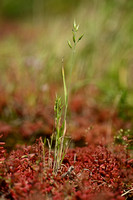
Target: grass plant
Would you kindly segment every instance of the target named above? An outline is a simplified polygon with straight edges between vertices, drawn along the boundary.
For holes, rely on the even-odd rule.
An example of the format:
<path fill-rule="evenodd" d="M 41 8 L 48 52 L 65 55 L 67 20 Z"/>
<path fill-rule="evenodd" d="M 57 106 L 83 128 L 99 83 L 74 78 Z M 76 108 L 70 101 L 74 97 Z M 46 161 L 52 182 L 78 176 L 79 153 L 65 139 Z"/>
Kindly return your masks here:
<path fill-rule="evenodd" d="M 70 70 L 70 76 L 68 88 L 67 90 L 65 75 L 64 68 L 64 66 L 62 66 L 62 75 L 63 81 L 64 95 L 64 117 L 63 114 L 62 116 L 63 112 L 62 113 L 63 106 L 61 102 L 61 98 L 57 96 L 56 99 L 54 108 L 55 114 L 55 126 L 56 130 L 55 135 L 55 140 L 54 155 L 54 159 L 53 172 L 57 173 L 58 169 L 60 169 L 64 156 L 65 156 L 68 145 L 68 143 L 65 139 L 66 133 L 66 120 L 68 105 L 68 100 L 70 89 L 71 82 L 71 78 L 74 66 L 73 61 L 76 48 L 78 42 L 82 39 L 83 35 L 83 33 L 76 41 L 76 34 L 79 29 L 79 25 L 76 24 L 75 20 L 74 20 L 72 32 L 73 36 L 73 46 L 70 41 L 70 40 L 67 41 L 69 46 L 72 50 L 72 64 Z M 63 117 L 63 121 L 61 125 L 61 123 Z"/>
<path fill-rule="evenodd" d="M 71 80 L 72 73 L 74 66 L 73 62 L 74 58 L 74 56 L 77 44 L 82 38 L 83 37 L 83 33 L 76 41 L 76 34 L 79 29 L 79 25 L 76 24 L 75 20 L 74 20 L 72 32 L 73 36 L 73 47 L 69 39 L 68 42 L 67 40 L 69 46 L 72 50 L 72 62 L 70 72 L 70 74 L 68 86 L 66 85 L 66 81 L 63 63 L 62 61 L 62 77 L 63 81 L 64 99 L 64 106 L 62 103 L 61 97 L 58 97 L 56 94 L 55 106 L 54 104 L 55 120 L 55 132 L 52 134 L 51 139 L 52 140 L 47 140 L 48 142 L 49 154 L 48 165 L 51 166 L 51 160 L 50 162 L 52 148 L 53 144 L 53 140 L 55 142 L 54 147 L 54 154 L 53 169 L 53 173 L 56 174 L 60 168 L 65 155 L 67 151 L 68 145 L 68 138 L 66 138 L 66 121 L 68 106 L 68 98 L 70 90 Z M 46 140 L 44 140 L 44 147 L 46 143 Z M 45 151 L 43 149 L 43 154 L 45 154 Z M 45 160 L 45 155 L 43 156 Z"/>

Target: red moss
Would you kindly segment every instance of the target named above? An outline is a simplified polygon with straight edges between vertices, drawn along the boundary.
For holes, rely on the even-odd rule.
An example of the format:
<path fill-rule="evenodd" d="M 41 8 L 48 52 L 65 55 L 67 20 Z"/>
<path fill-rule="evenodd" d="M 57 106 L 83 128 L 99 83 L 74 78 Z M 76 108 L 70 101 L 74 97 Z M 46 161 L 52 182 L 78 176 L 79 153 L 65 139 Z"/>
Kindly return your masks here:
<path fill-rule="evenodd" d="M 126 159 L 121 160 L 118 153 L 112 153 L 106 148 L 102 146 L 90 146 L 81 148 L 69 149 L 69 150 L 64 159 L 63 164 L 64 164 L 61 169 L 55 177 L 52 173 L 52 169 L 47 165 L 48 155 L 47 149 L 45 155 L 45 165 L 43 164 L 42 143 L 40 139 L 35 144 L 31 146 L 23 147 L 15 151 L 13 151 L 9 154 L 8 158 L 4 160 L 3 165 L 3 170 L 1 173 L 2 178 L 0 182 L 1 190 L 1 195 L 7 199 L 9 195 L 11 199 L 35 199 L 37 196 L 41 198 L 47 199 L 49 198 L 61 200 L 67 197 L 71 197 L 73 199 L 111 199 L 109 200 L 118 199 L 125 199 L 121 195 L 126 187 L 128 185 L 132 186 L 132 180 L 128 177 L 133 176 L 133 170 L 132 166 L 126 163 Z M 74 166 L 74 170 L 69 174 L 67 174 L 68 170 L 70 166 Z M 127 170 L 127 165 L 128 165 L 128 173 Z M 121 153 L 125 154 L 124 151 Z"/>

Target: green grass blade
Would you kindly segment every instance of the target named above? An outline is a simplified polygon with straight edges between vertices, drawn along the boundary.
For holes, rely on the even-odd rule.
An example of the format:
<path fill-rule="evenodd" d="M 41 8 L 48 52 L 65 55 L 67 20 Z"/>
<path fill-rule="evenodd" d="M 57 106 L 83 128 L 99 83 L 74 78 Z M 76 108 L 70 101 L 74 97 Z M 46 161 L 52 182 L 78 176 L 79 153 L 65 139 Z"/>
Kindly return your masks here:
<path fill-rule="evenodd" d="M 67 91 L 65 78 L 64 69 L 62 66 L 62 74 L 63 80 L 64 92 L 65 102 L 65 106 L 67 106 Z"/>

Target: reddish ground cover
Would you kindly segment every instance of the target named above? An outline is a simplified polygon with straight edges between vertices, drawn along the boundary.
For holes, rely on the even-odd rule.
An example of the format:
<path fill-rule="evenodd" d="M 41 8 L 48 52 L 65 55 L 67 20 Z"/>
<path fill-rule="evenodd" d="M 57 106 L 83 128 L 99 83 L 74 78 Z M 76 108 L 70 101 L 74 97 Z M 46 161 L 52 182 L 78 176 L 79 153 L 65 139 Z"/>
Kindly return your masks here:
<path fill-rule="evenodd" d="M 113 141 L 113 137 L 119 129 L 131 129 L 131 123 L 122 120 L 118 115 L 117 111 L 114 109 L 99 107 L 94 100 L 95 96 L 97 95 L 98 91 L 93 91 L 92 86 L 90 86 L 72 96 L 69 105 L 70 112 L 68 114 L 67 125 L 67 132 L 71 137 L 74 142 L 77 146 L 83 146 L 87 144 L 100 144 L 108 145 Z M 4 95 L 2 90 L 0 95 L 4 98 L 0 98 L 0 118 L 1 116 L 0 125 L 0 133 L 3 134 L 3 139 L 6 140 L 6 144 L 9 148 L 22 141 L 25 143 L 34 142 L 37 137 L 41 136 L 45 136 L 49 137 L 53 131 L 54 123 L 54 104 L 55 92 L 51 86 L 49 90 L 51 101 L 51 105 L 44 104 L 40 98 L 39 99 L 34 108 L 28 107 L 23 99 L 23 93 L 16 94 L 12 97 L 14 101 L 12 105 L 8 106 L 8 96 Z M 52 89 L 52 94 L 50 93 Z"/>
<path fill-rule="evenodd" d="M 34 145 L 25 147 L 21 147 L 7 155 L 5 160 L 2 160 L 0 170 L 1 175 L 0 184 L 0 194 L 1 198 L 10 199 L 37 199 L 35 198 L 44 199 L 60 199 L 85 199 L 83 200 L 92 199 L 111 199 L 109 200 L 117 199 L 121 200 L 126 198 L 121 196 L 124 191 L 133 187 L 133 163 L 129 156 L 127 162 L 127 156 L 123 149 L 121 149 L 121 153 L 116 149 L 112 152 L 108 150 L 104 147 L 100 145 L 96 146 L 93 145 L 80 148 L 69 149 L 69 150 L 64 159 L 63 164 L 61 169 L 56 176 L 52 174 L 52 169 L 48 165 L 48 151 L 46 151 L 45 158 L 45 166 L 43 161 L 42 144 L 40 138 Z M 129 200 L 133 197 L 133 194 L 127 194 Z M 52 156 L 51 158 L 51 165 L 52 163 Z"/>
<path fill-rule="evenodd" d="M 0 100 L 0 111 L 2 120 L 0 122 L 0 132 L 4 134 L 0 141 L 6 141 L 7 145 L 3 142 L 0 143 L 0 198 L 3 199 L 21 200 L 25 199 L 29 200 L 33 199 L 51 199 L 57 200 L 69 199 L 78 200 L 82 199 L 85 200 L 91 199 L 89 200 L 112 200 L 116 199 L 121 200 L 125 198 L 129 200 L 133 198 L 132 187 L 133 189 L 133 159 L 130 157 L 130 153 L 125 147 L 113 145 L 113 137 L 120 128 L 131 128 L 131 123 L 124 121 L 118 117 L 117 111 L 114 109 L 98 107 L 93 100 L 95 95 L 91 98 L 89 92 L 93 93 L 92 88 L 88 88 L 85 94 L 83 90 L 73 95 L 69 104 L 70 111 L 68 114 L 68 122 L 67 133 L 71 136 L 72 140 L 70 147 L 63 161 L 63 165 L 57 175 L 53 175 L 52 170 L 53 160 L 53 156 L 49 157 L 48 154 L 48 149 L 46 149 L 45 157 L 45 161 L 44 163 L 42 140 L 38 139 L 34 144 L 35 137 L 45 136 L 49 137 L 53 130 L 54 124 L 54 120 L 53 105 L 45 105 L 41 102 L 33 109 L 26 107 L 21 97 L 13 104 L 12 111 L 14 113 L 14 119 L 4 120 L 5 114 L 8 109 L 8 101 L 5 94 Z M 15 145 L 20 141 L 24 141 L 28 143 L 28 139 L 33 145 Z M 12 142 L 16 150 L 10 150 L 8 154 L 3 147 L 9 148 Z M 123 193 L 130 190 L 132 191 L 122 196 Z M 87 97 L 89 94 L 89 101 Z"/>

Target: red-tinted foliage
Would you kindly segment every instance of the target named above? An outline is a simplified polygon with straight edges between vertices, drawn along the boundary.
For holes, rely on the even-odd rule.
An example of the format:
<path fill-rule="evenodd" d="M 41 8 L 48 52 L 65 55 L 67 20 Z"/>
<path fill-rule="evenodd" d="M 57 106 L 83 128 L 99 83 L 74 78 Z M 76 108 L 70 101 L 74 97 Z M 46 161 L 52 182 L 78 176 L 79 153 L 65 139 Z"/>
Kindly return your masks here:
<path fill-rule="evenodd" d="M 0 142 L 0 165 L 5 159 L 5 152 L 6 152 L 3 146 L 5 145 L 5 142 Z M 0 139 L 2 136 L 3 135 L 0 135 Z"/>
<path fill-rule="evenodd" d="M 1 133 L 5 136 L 3 137 L 7 137 L 9 133 L 13 132 L 12 131 L 12 127 L 6 123 L 4 122 L 0 122 L 0 133 Z"/>
<path fill-rule="evenodd" d="M 69 103 L 69 107 L 71 111 L 67 121 L 68 121 L 67 132 L 71 134 L 73 142 L 77 142 L 82 140 L 83 144 L 97 144 L 101 143 L 106 145 L 112 142 L 114 132 L 122 128 L 129 128 L 131 127 L 130 123 L 122 121 L 118 116 L 116 111 L 109 108 L 101 108 L 96 105 L 93 97 L 97 95 L 98 91 L 95 87 L 90 86 L 74 95 L 71 97 L 71 101 Z M 19 140 L 29 140 L 32 136 L 35 138 L 39 135 L 44 136 L 52 134 L 54 123 L 54 114 L 53 103 L 50 105 L 46 105 L 43 101 L 42 97 L 43 93 L 39 93 L 34 107 L 28 105 L 26 101 L 27 96 L 30 96 L 30 92 L 32 95 L 32 90 L 20 91 L 18 90 L 14 91 L 12 95 L 13 101 L 9 107 L 8 102 L 8 97 L 5 92 L 1 88 L 0 99 L 0 108 L 2 117 L 4 117 L 4 121 L 0 121 L 0 132 L 4 134 L 4 141 L 8 136 L 8 143 L 6 143 L 7 146 L 11 145 L 12 134 L 14 138 L 15 136 L 16 144 Z M 47 92 L 52 102 L 54 102 L 55 92 L 55 86 L 51 85 Z M 10 77 L 13 77 L 11 81 L 18 81 L 16 75 L 14 74 Z M 10 111 L 12 114 L 10 119 Z M 6 112 L 9 116 L 5 116 Z M 35 89 L 33 86 L 33 92 Z M 14 73 L 14 70 L 11 71 Z M 8 109 L 11 108 L 11 111 Z"/>
<path fill-rule="evenodd" d="M 10 153 L 7 159 L 3 161 L 2 166 L 0 186 L 1 190 L 0 191 L 1 197 L 5 197 L 5 199 L 37 199 L 35 198 L 61 200 L 66 198 L 77 199 L 99 199 L 104 200 L 108 199 L 110 200 L 117 199 L 121 200 L 126 198 L 120 196 L 124 190 L 132 187 L 133 168 L 131 164 L 126 161 L 127 156 L 122 148 L 121 151 L 120 157 L 117 149 L 112 153 L 106 148 L 102 146 L 89 146 L 81 148 L 70 149 L 66 155 L 64 159 L 62 167 L 56 177 L 52 173 L 52 169 L 48 165 L 48 152 L 46 149 L 45 156 L 45 164 L 43 158 L 43 149 L 41 139 L 39 139 L 35 145 L 25 147 L 21 147 L 17 150 Z M 68 168 L 74 165 L 74 169 L 68 174 Z"/>
<path fill-rule="evenodd" d="M 72 140 L 72 145 L 74 145 L 82 142 L 82 146 L 87 145 L 86 147 L 81 148 L 69 149 L 63 161 L 63 164 L 57 176 L 53 175 L 52 169 L 48 164 L 49 157 L 48 150 L 45 151 L 45 161 L 44 163 L 43 146 L 41 138 L 34 145 L 28 146 L 22 146 L 18 145 L 16 150 L 6 154 L 3 141 L 0 144 L 0 198 L 19 200 L 28 199 L 47 199 L 62 200 L 66 198 L 76 200 L 84 199 L 85 200 L 99 200 L 112 200 L 117 199 L 119 200 L 126 199 L 120 195 L 133 187 L 133 162 L 128 153 L 125 149 L 119 146 L 111 148 L 108 145 L 113 139 L 114 130 L 126 127 L 130 128 L 130 123 L 123 122 L 117 115 L 117 112 L 106 108 L 100 109 L 91 98 L 88 99 L 88 95 L 97 93 L 96 88 L 90 88 L 86 94 L 87 98 L 83 98 L 80 92 L 73 97 L 70 103 L 71 114 L 69 114 L 67 132 L 71 134 Z M 25 93 L 18 91 L 13 94 L 14 98 L 14 102 L 11 106 L 13 116 L 10 120 L 10 111 L 8 113 L 7 98 L 5 94 L 0 100 L 0 107 L 1 115 L 7 122 L 0 121 L 0 131 L 4 136 L 10 142 L 9 138 L 13 137 L 18 140 L 23 138 L 28 141 L 32 136 L 36 137 L 37 135 L 48 135 L 52 133 L 54 120 L 53 106 L 46 105 L 42 103 L 41 96 L 38 96 L 38 102 L 34 108 L 27 105 L 25 101 Z M 49 94 L 52 100 L 54 97 L 54 87 L 52 87 Z M 51 155 L 50 159 L 51 167 L 53 162 L 53 155 Z M 73 170 L 69 172 L 70 166 L 74 166 Z M 131 197 L 133 197 L 132 193 L 126 195 Z M 9 114 L 6 117 L 5 111 Z"/>

